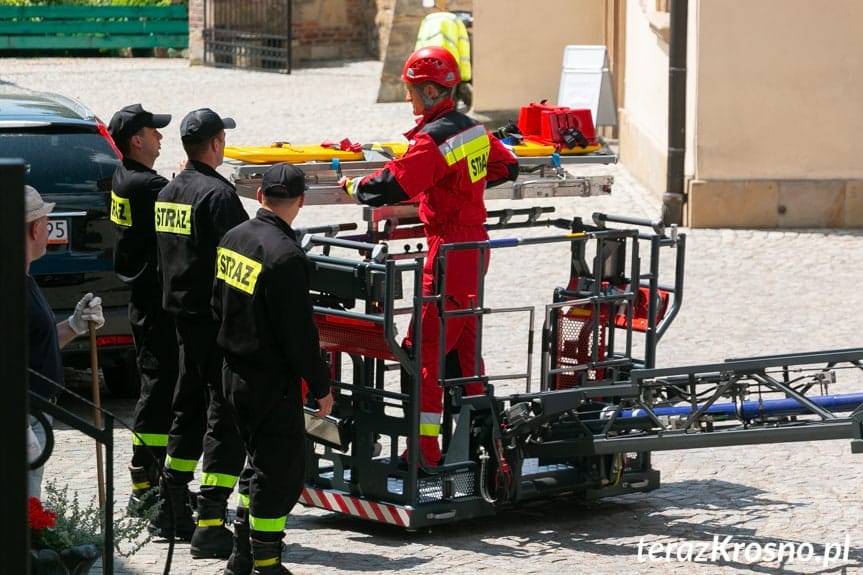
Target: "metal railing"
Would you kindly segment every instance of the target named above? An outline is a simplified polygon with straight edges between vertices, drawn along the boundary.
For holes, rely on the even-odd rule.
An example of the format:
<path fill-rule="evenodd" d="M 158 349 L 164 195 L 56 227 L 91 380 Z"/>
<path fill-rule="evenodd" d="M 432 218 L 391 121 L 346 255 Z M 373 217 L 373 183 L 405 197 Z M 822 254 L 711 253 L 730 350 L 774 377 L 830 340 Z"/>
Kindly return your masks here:
<path fill-rule="evenodd" d="M 104 575 L 113 574 L 113 497 L 114 493 L 113 470 L 113 459 L 114 445 L 113 434 L 114 418 L 110 412 L 101 410 L 103 417 L 103 427 L 98 427 L 59 405 L 51 402 L 31 391 L 29 392 L 30 408 L 45 429 L 46 440 L 42 452 L 35 462 L 38 466 L 51 458 L 54 445 L 53 430 L 38 412 L 46 413 L 61 422 L 93 439 L 105 448 L 104 469 L 105 480 L 104 505 L 102 571 Z M 82 397 L 75 394 L 71 394 L 83 403 L 91 403 Z"/>

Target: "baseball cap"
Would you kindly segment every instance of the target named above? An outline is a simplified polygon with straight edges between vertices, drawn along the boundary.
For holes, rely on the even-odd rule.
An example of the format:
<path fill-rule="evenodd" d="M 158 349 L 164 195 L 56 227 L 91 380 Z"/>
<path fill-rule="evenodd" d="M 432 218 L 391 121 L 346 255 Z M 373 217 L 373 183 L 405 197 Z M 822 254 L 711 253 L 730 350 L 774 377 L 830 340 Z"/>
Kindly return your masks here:
<path fill-rule="evenodd" d="M 231 129 L 236 128 L 236 122 L 231 118 L 222 118 L 215 112 L 207 107 L 189 112 L 183 119 L 180 128 L 180 133 L 182 141 L 186 143 L 198 143 L 203 142 L 213 137 L 224 129 Z"/>
<path fill-rule="evenodd" d="M 44 202 L 41 196 L 37 190 L 31 186 L 25 184 L 25 222 L 30 223 L 48 214 L 52 211 L 56 204 L 52 202 Z"/>
<path fill-rule="evenodd" d="M 295 198 L 303 194 L 309 188 L 306 184 L 304 172 L 297 166 L 287 163 L 279 163 L 273 165 L 265 171 L 262 177 L 261 190 L 264 195 L 270 197 Z"/>
<path fill-rule="evenodd" d="M 125 107 L 116 112 L 111 119 L 108 129 L 112 137 L 116 140 L 129 138 L 136 133 L 143 127 L 148 127 L 157 129 L 166 127 L 170 122 L 172 117 L 168 114 L 154 114 L 143 109 L 142 104 L 134 104 Z"/>

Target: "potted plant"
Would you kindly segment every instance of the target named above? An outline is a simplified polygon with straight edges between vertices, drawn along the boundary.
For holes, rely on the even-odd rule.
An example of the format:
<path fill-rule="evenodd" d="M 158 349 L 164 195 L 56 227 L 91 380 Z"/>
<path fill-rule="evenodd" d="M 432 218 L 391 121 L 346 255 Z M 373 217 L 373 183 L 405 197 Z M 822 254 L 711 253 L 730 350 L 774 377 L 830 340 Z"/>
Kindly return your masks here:
<path fill-rule="evenodd" d="M 67 485 L 59 490 L 52 481 L 45 486 L 45 497 L 43 501 L 31 496 L 28 500 L 29 523 L 31 538 L 31 575 L 86 575 L 102 554 L 103 536 L 102 530 L 103 510 L 93 501 L 84 506 L 79 500 L 77 492 L 70 494 Z M 132 555 L 153 538 L 145 531 L 149 519 L 130 517 L 124 513 L 114 521 L 114 550 L 121 556 Z"/>

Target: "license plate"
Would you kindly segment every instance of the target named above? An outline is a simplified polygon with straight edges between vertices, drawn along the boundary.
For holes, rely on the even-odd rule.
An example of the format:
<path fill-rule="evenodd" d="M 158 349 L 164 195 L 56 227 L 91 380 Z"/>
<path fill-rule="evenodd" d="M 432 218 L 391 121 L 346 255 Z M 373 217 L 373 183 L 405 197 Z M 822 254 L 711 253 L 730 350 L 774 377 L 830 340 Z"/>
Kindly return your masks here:
<path fill-rule="evenodd" d="M 49 219 L 47 224 L 48 226 L 48 244 L 69 244 L 68 220 Z"/>

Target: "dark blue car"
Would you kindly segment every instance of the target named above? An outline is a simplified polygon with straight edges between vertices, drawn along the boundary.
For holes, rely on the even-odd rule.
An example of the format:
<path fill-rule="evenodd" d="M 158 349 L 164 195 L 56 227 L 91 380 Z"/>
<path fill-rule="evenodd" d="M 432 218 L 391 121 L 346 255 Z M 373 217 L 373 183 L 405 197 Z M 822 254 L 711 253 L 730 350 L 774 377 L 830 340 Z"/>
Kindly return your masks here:
<path fill-rule="evenodd" d="M 36 188 L 46 200 L 57 204 L 49 219 L 50 238 L 47 254 L 32 264 L 31 270 L 58 318 L 66 318 L 84 293 L 92 292 L 102 298 L 106 324 L 98 333 L 99 362 L 109 391 L 118 397 L 135 397 L 139 388 L 131 333 L 127 316 L 128 288 L 118 281 L 113 271 L 113 232 L 109 217 L 112 175 L 120 162 L 120 156 L 103 123 L 89 110 L 77 101 L 54 94 L 38 93 L 0 93 L 0 157 L 24 159 L 28 164 L 27 183 Z M 79 337 L 63 349 L 65 367 L 85 368 L 90 366 L 89 338 Z"/>

